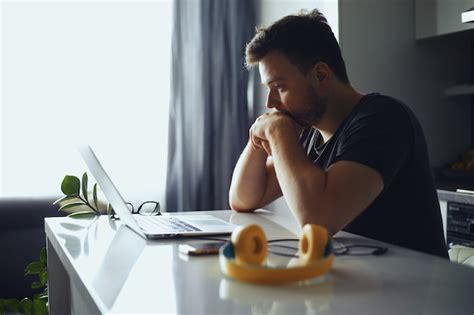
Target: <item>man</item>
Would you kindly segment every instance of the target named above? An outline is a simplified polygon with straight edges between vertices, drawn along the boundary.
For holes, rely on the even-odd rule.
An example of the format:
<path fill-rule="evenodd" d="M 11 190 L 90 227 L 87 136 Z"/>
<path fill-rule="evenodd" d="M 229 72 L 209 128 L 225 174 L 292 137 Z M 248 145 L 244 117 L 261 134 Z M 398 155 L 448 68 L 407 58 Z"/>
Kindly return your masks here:
<path fill-rule="evenodd" d="M 250 211 L 264 206 L 283 195 L 301 225 L 312 223 L 323 225 L 333 233 L 342 230 L 447 258 L 439 204 L 428 158 L 426 142 L 420 124 L 410 109 L 398 100 L 375 93 L 362 95 L 350 85 L 339 46 L 326 19 L 318 10 L 285 17 L 264 30 L 260 28 L 246 49 L 247 67 L 258 65 L 262 83 L 268 90 L 266 105 L 271 111 L 258 118 L 249 130 L 249 140 L 236 165 L 229 194 L 230 206 L 237 211 Z"/>

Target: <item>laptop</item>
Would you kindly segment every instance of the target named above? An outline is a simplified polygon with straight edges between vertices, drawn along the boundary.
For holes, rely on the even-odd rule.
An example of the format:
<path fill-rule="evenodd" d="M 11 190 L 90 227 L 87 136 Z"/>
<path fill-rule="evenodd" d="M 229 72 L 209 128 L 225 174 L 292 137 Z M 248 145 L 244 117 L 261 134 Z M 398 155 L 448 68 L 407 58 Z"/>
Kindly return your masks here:
<path fill-rule="evenodd" d="M 167 213 L 156 216 L 147 216 L 136 214 L 132 215 L 124 200 L 101 164 L 90 146 L 79 147 L 80 153 L 88 168 L 102 190 L 105 196 L 110 203 L 122 222 L 131 229 L 143 237 L 150 238 L 168 238 L 182 236 L 196 236 L 209 235 L 230 234 L 236 226 L 211 215 L 205 215 L 193 214 L 185 215 L 176 213 Z"/>

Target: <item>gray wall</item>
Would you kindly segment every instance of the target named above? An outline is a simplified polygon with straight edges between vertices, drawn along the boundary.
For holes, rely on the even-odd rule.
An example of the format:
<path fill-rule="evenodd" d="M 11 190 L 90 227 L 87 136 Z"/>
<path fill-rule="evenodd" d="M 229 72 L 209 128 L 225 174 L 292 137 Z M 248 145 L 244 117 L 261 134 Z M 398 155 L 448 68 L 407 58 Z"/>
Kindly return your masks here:
<path fill-rule="evenodd" d="M 469 74 L 469 42 L 466 34 L 456 34 L 415 41 L 415 0 L 339 0 L 339 30 L 341 47 L 352 84 L 362 92 L 381 92 L 395 97 L 403 101 L 412 108 L 422 124 L 427 139 L 432 166 L 439 166 L 453 160 L 470 145 L 470 110 L 467 97 L 448 98 L 443 95 L 444 88 L 467 81 Z"/>

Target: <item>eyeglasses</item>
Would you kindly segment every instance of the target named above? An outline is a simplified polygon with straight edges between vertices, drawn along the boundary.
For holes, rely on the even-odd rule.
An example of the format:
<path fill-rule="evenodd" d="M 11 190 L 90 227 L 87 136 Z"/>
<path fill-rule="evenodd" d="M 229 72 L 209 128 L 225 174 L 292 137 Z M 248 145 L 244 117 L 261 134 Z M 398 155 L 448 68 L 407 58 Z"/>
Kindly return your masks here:
<path fill-rule="evenodd" d="M 334 249 L 335 256 L 336 255 L 341 255 L 364 256 L 373 255 L 377 256 L 385 254 L 388 250 L 388 248 L 387 247 L 383 247 L 371 245 L 360 245 L 356 244 L 354 245 L 343 245 L 339 247 Z"/>
<path fill-rule="evenodd" d="M 337 255 L 365 256 L 373 255 L 377 256 L 385 254 L 388 250 L 388 248 L 379 246 L 369 245 L 356 244 L 352 245 L 345 245 L 338 242 L 339 246 L 333 248 L 334 254 Z M 294 239 L 279 239 L 277 240 L 272 240 L 268 241 L 269 247 L 268 252 L 276 255 L 290 257 L 298 257 L 297 250 L 299 249 L 294 246 L 281 244 L 277 243 L 284 242 L 296 242 L 300 240 Z M 274 248 L 278 248 L 278 250 L 271 249 Z"/>
<path fill-rule="evenodd" d="M 146 201 L 142 203 L 141 203 L 137 209 L 135 211 L 135 208 L 132 203 L 128 202 L 126 202 L 126 204 L 132 214 L 137 214 L 147 216 L 156 216 L 161 215 L 160 204 L 159 202 L 155 201 Z M 110 219 L 118 220 L 119 218 L 115 212 L 112 208 L 108 211 Z"/>

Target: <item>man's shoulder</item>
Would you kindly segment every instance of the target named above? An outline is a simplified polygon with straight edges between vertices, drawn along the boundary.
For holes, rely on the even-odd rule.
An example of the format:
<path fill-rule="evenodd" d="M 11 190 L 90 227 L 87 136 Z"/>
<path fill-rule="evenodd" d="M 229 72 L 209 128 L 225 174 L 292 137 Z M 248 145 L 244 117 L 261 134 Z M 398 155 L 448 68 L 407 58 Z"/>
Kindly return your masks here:
<path fill-rule="evenodd" d="M 387 123 L 388 124 L 392 123 L 399 126 L 404 124 L 411 125 L 414 115 L 410 108 L 403 102 L 393 97 L 377 93 L 372 93 L 370 94 L 364 95 L 354 109 L 348 120 L 348 124 L 356 124 L 365 122 L 370 123 L 375 123 L 378 125 Z"/>
<path fill-rule="evenodd" d="M 410 110 L 406 104 L 396 98 L 378 93 L 370 93 L 362 97 L 359 103 L 356 107 L 360 113 L 368 112 L 376 114 L 407 114 Z"/>

